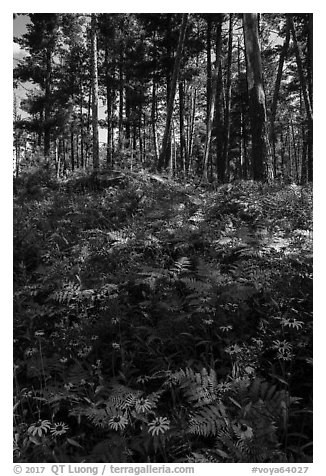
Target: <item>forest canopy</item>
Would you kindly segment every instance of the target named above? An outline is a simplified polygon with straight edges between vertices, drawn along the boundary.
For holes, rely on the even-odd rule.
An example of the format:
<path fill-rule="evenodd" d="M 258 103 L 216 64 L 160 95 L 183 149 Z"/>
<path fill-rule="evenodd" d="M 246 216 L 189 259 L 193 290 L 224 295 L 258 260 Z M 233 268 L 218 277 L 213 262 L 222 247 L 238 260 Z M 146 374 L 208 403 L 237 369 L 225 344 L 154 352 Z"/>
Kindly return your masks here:
<path fill-rule="evenodd" d="M 14 82 L 16 89 L 14 109 L 15 149 L 17 174 L 21 158 L 33 155 L 39 150 L 59 174 L 91 165 L 95 168 L 140 165 L 156 170 L 169 170 L 171 174 L 195 175 L 222 183 L 236 179 L 270 180 L 276 178 L 301 183 L 312 181 L 312 14 L 125 14 L 30 14 L 26 33 L 15 40 L 26 54 L 14 67 Z M 19 88 L 27 80 L 31 86 L 23 99 L 19 99 Z"/>

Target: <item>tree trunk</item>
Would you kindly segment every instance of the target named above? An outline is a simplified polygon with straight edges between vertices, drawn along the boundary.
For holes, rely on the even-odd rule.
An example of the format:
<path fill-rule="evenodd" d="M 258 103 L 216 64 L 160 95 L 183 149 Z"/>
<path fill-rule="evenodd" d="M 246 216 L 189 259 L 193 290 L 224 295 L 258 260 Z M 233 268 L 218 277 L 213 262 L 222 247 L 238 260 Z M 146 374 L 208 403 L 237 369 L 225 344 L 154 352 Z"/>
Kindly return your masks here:
<path fill-rule="evenodd" d="M 228 54 L 227 67 L 227 79 L 225 99 L 226 99 L 224 130 L 223 153 L 223 165 L 224 173 L 220 180 L 223 182 L 225 181 L 225 171 L 228 178 L 229 165 L 228 162 L 229 157 L 230 137 L 230 121 L 231 99 L 231 73 L 232 55 L 233 33 L 233 18 L 232 13 L 230 13 L 229 24 Z"/>
<path fill-rule="evenodd" d="M 124 97 L 123 70 L 123 56 L 122 43 L 120 46 L 119 71 L 119 109 L 118 130 L 118 138 L 119 150 L 121 150 L 123 146 L 123 101 Z"/>
<path fill-rule="evenodd" d="M 274 176 L 278 175 L 277 174 L 276 155 L 275 145 L 276 147 L 275 124 L 277 105 L 281 81 L 284 62 L 287 54 L 290 38 L 290 27 L 289 22 L 287 16 L 286 27 L 286 35 L 282 49 L 280 55 L 277 74 L 274 90 L 271 108 L 270 125 L 270 136 L 272 148 Z"/>
<path fill-rule="evenodd" d="M 184 120 L 184 92 L 183 81 L 179 81 L 179 109 L 180 131 L 180 166 L 181 170 L 185 173 L 185 141 Z"/>
<path fill-rule="evenodd" d="M 75 126 L 71 125 L 70 138 L 70 144 L 71 162 L 71 167 L 72 173 L 75 169 L 75 157 L 74 140 L 74 127 Z"/>
<path fill-rule="evenodd" d="M 292 15 L 289 15 L 290 30 L 291 30 L 293 40 L 293 44 L 295 53 L 301 87 L 305 106 L 307 118 L 308 125 L 307 136 L 307 143 L 308 151 L 307 149 L 308 171 L 308 181 L 313 181 L 313 117 L 311 104 L 308 92 L 306 79 L 304 75 L 300 49 L 298 44 Z"/>
<path fill-rule="evenodd" d="M 79 97 L 80 105 L 79 103 L 80 111 L 80 139 L 81 143 L 80 148 L 80 164 L 83 169 L 84 167 L 84 130 L 83 111 L 83 94 L 82 81 L 82 77 L 80 80 L 80 99 Z"/>
<path fill-rule="evenodd" d="M 269 150 L 269 146 L 267 132 L 266 109 L 265 96 L 263 85 L 262 68 L 258 32 L 258 25 L 257 14 L 245 13 L 243 16 L 243 23 L 245 44 L 247 71 L 247 76 L 249 103 L 249 109 L 252 137 L 252 150 L 253 180 L 269 180 L 273 178 L 273 170 Z"/>
<path fill-rule="evenodd" d="M 167 115 L 166 122 L 163 139 L 162 147 L 159 159 L 158 166 L 159 172 L 165 166 L 166 162 L 166 158 L 168 155 L 168 148 L 169 138 L 171 130 L 171 125 L 173 110 L 174 101 L 176 88 L 179 72 L 183 48 L 185 39 L 187 22 L 188 14 L 182 14 L 182 21 L 175 61 L 173 72 L 167 109 Z"/>
<path fill-rule="evenodd" d="M 211 54 L 211 39 L 212 21 L 211 16 L 207 17 L 207 86 L 206 115 L 206 124 L 208 123 L 209 117 L 209 110 L 211 101 L 212 79 L 212 75 Z"/>
<path fill-rule="evenodd" d="M 106 45 L 105 50 L 105 74 L 106 90 L 107 112 L 107 135 L 106 158 L 107 166 L 109 169 L 112 165 L 112 151 L 111 144 L 112 122 L 112 109 L 111 88 L 111 84 L 109 72 L 109 62 L 108 45 Z"/>
<path fill-rule="evenodd" d="M 209 106 L 209 112 L 206 129 L 206 137 L 203 164 L 202 181 L 207 182 L 208 178 L 208 162 L 210 150 L 211 139 L 216 99 L 216 95 L 218 80 L 218 74 L 220 66 L 220 61 L 222 46 L 222 28 L 223 14 L 218 14 L 218 19 L 216 29 L 216 58 L 215 67 L 214 71 L 212 75 L 212 81 L 211 98 Z"/>
<path fill-rule="evenodd" d="M 153 139 L 153 144 L 155 160 L 155 167 L 157 167 L 158 161 L 158 151 L 157 142 L 156 121 L 156 87 L 154 75 L 153 76 L 152 95 L 151 116 L 152 131 Z"/>
<path fill-rule="evenodd" d="M 92 14 L 91 19 L 91 32 L 92 54 L 92 126 L 93 148 L 93 167 L 95 171 L 99 169 L 99 147 L 98 124 L 98 77 L 97 54 L 97 27 L 96 14 Z"/>
<path fill-rule="evenodd" d="M 48 158 L 50 151 L 50 119 L 51 111 L 50 104 L 51 98 L 50 100 L 52 85 L 52 50 L 48 44 L 46 51 L 46 68 L 45 91 L 44 114 L 44 154 L 45 158 Z"/>
<path fill-rule="evenodd" d="M 216 142 L 216 173 L 218 180 L 223 183 L 225 179 L 225 164 L 223 160 L 223 144 L 224 124 L 223 101 L 223 87 L 222 68 L 219 68 L 218 77 L 216 97 L 215 116 Z"/>
<path fill-rule="evenodd" d="M 244 109 L 245 99 L 244 97 L 241 79 L 241 71 L 240 48 L 240 40 L 238 37 L 238 59 L 237 57 L 238 65 L 238 73 L 240 92 L 240 138 L 239 145 L 240 167 L 240 179 L 247 179 L 247 163 L 246 142 L 245 134 L 244 117 L 245 112 Z"/>

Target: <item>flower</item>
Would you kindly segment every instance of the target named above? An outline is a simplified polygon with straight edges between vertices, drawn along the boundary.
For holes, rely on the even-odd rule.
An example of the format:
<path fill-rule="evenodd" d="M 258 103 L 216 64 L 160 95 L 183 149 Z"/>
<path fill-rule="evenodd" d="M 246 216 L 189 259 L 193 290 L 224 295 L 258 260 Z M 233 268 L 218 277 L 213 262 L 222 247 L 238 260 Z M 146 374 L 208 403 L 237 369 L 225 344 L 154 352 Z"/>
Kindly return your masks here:
<path fill-rule="evenodd" d="M 232 325 L 229 325 L 225 326 L 220 326 L 219 329 L 223 332 L 227 332 L 233 329 L 233 326 Z"/>
<path fill-rule="evenodd" d="M 141 376 L 136 379 L 136 382 L 140 384 L 144 384 L 148 382 L 149 381 L 149 377 L 145 375 L 143 376 Z"/>
<path fill-rule="evenodd" d="M 217 390 L 221 392 L 222 393 L 223 393 L 231 389 L 231 384 L 229 383 L 223 382 L 218 384 L 217 383 L 216 389 L 217 387 Z"/>
<path fill-rule="evenodd" d="M 58 423 L 54 423 L 54 424 L 50 431 L 53 436 L 59 436 L 64 434 L 69 430 L 69 426 L 68 426 L 62 422 Z"/>
<path fill-rule="evenodd" d="M 120 429 L 124 429 L 128 423 L 128 420 L 122 415 L 117 415 L 109 419 L 108 426 L 112 429 L 116 430 Z"/>
<path fill-rule="evenodd" d="M 37 330 L 34 334 L 35 337 L 43 337 L 45 335 L 44 331 L 40 330 L 38 332 Z"/>
<path fill-rule="evenodd" d="M 292 345 L 288 342 L 285 340 L 282 341 L 276 340 L 272 342 L 274 343 L 273 347 L 275 350 L 276 348 L 278 352 L 282 354 L 288 352 L 290 352 L 292 349 Z"/>
<path fill-rule="evenodd" d="M 247 439 L 251 439 L 253 436 L 253 430 L 251 427 L 244 423 L 238 423 L 232 426 L 235 434 L 239 439 L 243 440 Z"/>
<path fill-rule="evenodd" d="M 32 357 L 34 355 L 38 353 L 38 349 L 36 348 L 32 348 L 30 347 L 25 350 L 25 355 L 28 359 L 28 357 Z"/>
<path fill-rule="evenodd" d="M 295 329 L 301 329 L 304 323 L 302 322 L 304 321 L 299 321 L 294 318 L 282 318 L 281 321 L 281 323 L 283 326 Z"/>
<path fill-rule="evenodd" d="M 38 422 L 34 423 L 29 427 L 27 431 L 33 436 L 39 435 L 38 436 L 40 437 L 48 431 L 51 425 L 50 421 L 46 420 L 39 420 Z"/>
<path fill-rule="evenodd" d="M 212 320 L 214 319 L 205 319 L 204 318 L 203 323 L 207 325 L 212 325 L 214 321 Z"/>
<path fill-rule="evenodd" d="M 225 348 L 225 352 L 231 355 L 234 354 L 236 354 L 242 352 L 242 350 L 240 346 L 236 344 L 234 344 Z"/>
<path fill-rule="evenodd" d="M 160 433 L 164 434 L 170 427 L 170 420 L 165 417 L 159 417 L 154 419 L 150 424 L 149 422 L 148 431 L 152 436 L 159 435 Z"/>
<path fill-rule="evenodd" d="M 63 363 L 65 363 L 69 360 L 65 357 L 61 357 L 63 358 L 60 358 L 60 362 Z"/>
<path fill-rule="evenodd" d="M 153 403 L 149 400 L 146 398 L 142 397 L 137 400 L 136 399 L 135 408 L 138 413 L 144 413 L 152 408 L 153 408 Z"/>
<path fill-rule="evenodd" d="M 79 356 L 77 357 L 83 358 L 88 356 L 92 350 L 92 347 L 90 346 L 85 346 L 84 348 L 79 351 L 77 355 Z"/>
<path fill-rule="evenodd" d="M 112 343 L 112 348 L 115 350 L 119 350 L 120 348 L 120 344 L 115 342 Z"/>

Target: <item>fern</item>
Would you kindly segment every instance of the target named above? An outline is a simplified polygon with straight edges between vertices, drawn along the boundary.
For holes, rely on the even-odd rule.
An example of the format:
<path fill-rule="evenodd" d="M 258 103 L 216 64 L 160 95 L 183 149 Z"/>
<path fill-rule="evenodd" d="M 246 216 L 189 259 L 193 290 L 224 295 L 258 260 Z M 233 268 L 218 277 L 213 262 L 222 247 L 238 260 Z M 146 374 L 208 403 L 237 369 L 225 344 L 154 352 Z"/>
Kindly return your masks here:
<path fill-rule="evenodd" d="M 223 404 L 218 398 L 218 396 L 216 372 L 212 369 L 208 372 L 204 367 L 200 372 L 196 372 L 190 368 L 186 368 L 175 373 L 170 376 L 170 381 L 175 385 L 179 387 L 185 400 L 191 407 L 190 414 L 191 416 L 187 430 L 189 433 L 204 436 L 216 435 L 217 431 L 224 425 L 225 412 L 225 408 Z"/>
<path fill-rule="evenodd" d="M 177 276 L 185 272 L 189 271 L 189 270 L 191 266 L 191 261 L 186 257 L 182 257 L 175 261 L 174 263 L 170 269 L 170 273 L 174 276 Z"/>
<path fill-rule="evenodd" d="M 216 402 L 215 404 L 211 404 L 198 409 L 195 414 L 193 414 L 190 420 L 188 431 L 189 433 L 198 435 L 206 437 L 211 436 L 215 436 L 220 429 L 225 425 L 225 409 L 224 405 L 220 402 Z"/>

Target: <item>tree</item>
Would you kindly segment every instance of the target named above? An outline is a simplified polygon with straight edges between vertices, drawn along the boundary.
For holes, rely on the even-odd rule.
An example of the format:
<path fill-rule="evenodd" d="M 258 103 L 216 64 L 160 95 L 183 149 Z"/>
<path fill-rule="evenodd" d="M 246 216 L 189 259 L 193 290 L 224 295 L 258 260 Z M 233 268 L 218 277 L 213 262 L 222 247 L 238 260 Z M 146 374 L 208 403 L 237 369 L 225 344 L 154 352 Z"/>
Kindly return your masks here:
<path fill-rule="evenodd" d="M 273 177 L 273 170 L 271 166 L 271 160 L 267 132 L 267 125 L 265 95 L 263 82 L 261 56 L 260 49 L 258 31 L 258 21 L 257 14 L 243 14 L 243 22 L 245 45 L 247 72 L 247 78 L 249 102 L 249 109 L 251 126 L 252 144 L 252 161 L 253 179 L 262 181 Z"/>
<path fill-rule="evenodd" d="M 203 167 L 202 180 L 207 183 L 208 177 L 208 162 L 210 150 L 212 132 L 215 107 L 217 92 L 218 79 L 219 73 L 220 63 L 220 59 L 222 47 L 222 28 L 223 14 L 218 14 L 216 29 L 216 54 L 215 67 L 214 71 L 212 75 L 212 83 L 209 106 L 209 112 L 207 120 L 206 133 L 205 149 L 203 163 Z"/>
<path fill-rule="evenodd" d="M 97 21 L 96 14 L 91 14 L 91 47 L 92 69 L 92 127 L 93 149 L 93 165 L 95 171 L 99 168 L 99 147 L 98 124 L 98 78 L 97 55 Z"/>
<path fill-rule="evenodd" d="M 171 124 L 173 109 L 176 88 L 180 66 L 183 48 L 185 40 L 186 31 L 188 14 L 182 14 L 182 20 L 177 50 L 175 60 L 172 79 L 171 81 L 170 90 L 167 108 L 167 115 L 166 122 L 163 139 L 162 147 L 159 159 L 158 166 L 158 170 L 162 170 L 162 168 L 167 166 L 166 160 L 167 154 L 168 143 L 171 130 Z"/>
<path fill-rule="evenodd" d="M 297 37 L 292 15 L 288 15 L 290 28 L 292 35 L 294 48 L 298 70 L 301 87 L 302 92 L 305 106 L 306 113 L 308 126 L 307 140 L 308 156 L 308 181 L 312 181 L 313 177 L 313 156 L 312 158 L 313 151 L 312 147 L 313 137 L 313 119 L 312 108 L 308 90 L 307 83 L 304 72 L 302 61 L 302 56 L 297 39 Z"/>
<path fill-rule="evenodd" d="M 38 101 L 39 111 L 41 119 L 40 126 L 41 130 L 44 135 L 44 156 L 47 158 L 50 152 L 51 130 L 53 126 L 53 85 L 54 81 L 53 60 L 58 38 L 60 22 L 60 14 L 30 14 L 30 22 L 27 26 L 27 32 L 21 39 L 17 39 L 21 46 L 29 51 L 29 54 L 15 69 L 14 77 L 23 81 L 30 80 L 39 86 L 42 92 L 42 100 Z"/>
<path fill-rule="evenodd" d="M 282 76 L 283 67 L 284 63 L 288 50 L 290 38 L 290 27 L 289 20 L 287 17 L 286 26 L 286 35 L 283 46 L 280 54 L 278 67 L 273 96 L 271 108 L 270 121 L 270 136 L 272 145 L 273 159 L 274 176 L 276 176 L 276 157 L 275 144 L 276 140 L 275 133 L 275 121 L 276 117 L 277 105 Z"/>

